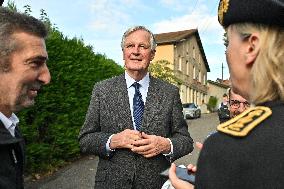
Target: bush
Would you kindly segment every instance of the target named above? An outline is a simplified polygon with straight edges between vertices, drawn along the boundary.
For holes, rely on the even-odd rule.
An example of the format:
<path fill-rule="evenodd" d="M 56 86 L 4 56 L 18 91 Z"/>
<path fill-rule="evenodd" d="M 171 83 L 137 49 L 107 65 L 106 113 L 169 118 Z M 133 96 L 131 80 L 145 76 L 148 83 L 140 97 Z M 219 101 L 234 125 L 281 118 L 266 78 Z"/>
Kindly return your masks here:
<path fill-rule="evenodd" d="M 52 166 L 60 166 L 65 161 L 71 160 L 79 156 L 79 147 L 77 137 L 80 129 L 84 121 L 86 112 L 88 107 L 92 90 L 95 83 L 110 77 L 121 74 L 124 70 L 112 60 L 107 58 L 103 55 L 99 54 L 95 54 L 90 46 L 85 46 L 82 40 L 74 38 L 70 40 L 57 30 L 53 29 L 49 37 L 46 42 L 49 59 L 47 63 L 52 77 L 51 83 L 43 87 L 39 95 L 36 100 L 36 105 L 29 109 L 20 112 L 19 115 L 21 128 L 27 144 L 27 173 L 42 172 L 52 169 Z"/>
<path fill-rule="evenodd" d="M 207 107 L 210 112 L 214 112 L 216 109 L 217 104 L 218 100 L 217 97 L 213 96 L 210 96 L 207 106 Z"/>

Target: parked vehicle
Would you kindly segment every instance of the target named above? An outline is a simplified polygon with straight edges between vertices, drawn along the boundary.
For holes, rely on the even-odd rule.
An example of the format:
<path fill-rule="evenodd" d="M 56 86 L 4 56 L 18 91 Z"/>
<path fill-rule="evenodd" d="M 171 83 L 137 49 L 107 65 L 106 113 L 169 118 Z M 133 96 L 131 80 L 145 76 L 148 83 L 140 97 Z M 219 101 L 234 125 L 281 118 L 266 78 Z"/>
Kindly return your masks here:
<path fill-rule="evenodd" d="M 199 106 L 194 103 L 186 103 L 182 105 L 183 107 L 183 111 L 184 119 L 196 118 L 200 118 L 201 116 L 201 110 Z"/>

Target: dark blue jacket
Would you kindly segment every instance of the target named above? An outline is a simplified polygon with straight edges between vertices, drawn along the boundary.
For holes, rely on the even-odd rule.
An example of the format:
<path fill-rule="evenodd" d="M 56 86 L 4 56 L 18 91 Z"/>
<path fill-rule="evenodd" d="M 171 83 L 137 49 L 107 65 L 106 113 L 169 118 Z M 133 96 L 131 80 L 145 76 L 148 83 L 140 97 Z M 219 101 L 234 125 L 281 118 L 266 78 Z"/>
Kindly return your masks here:
<path fill-rule="evenodd" d="M 16 137 L 13 137 L 5 127 L 1 121 L 0 122 L 0 188 L 3 189 L 20 189 L 24 188 L 23 185 L 23 177 L 24 153 L 24 141 L 19 131 Z"/>

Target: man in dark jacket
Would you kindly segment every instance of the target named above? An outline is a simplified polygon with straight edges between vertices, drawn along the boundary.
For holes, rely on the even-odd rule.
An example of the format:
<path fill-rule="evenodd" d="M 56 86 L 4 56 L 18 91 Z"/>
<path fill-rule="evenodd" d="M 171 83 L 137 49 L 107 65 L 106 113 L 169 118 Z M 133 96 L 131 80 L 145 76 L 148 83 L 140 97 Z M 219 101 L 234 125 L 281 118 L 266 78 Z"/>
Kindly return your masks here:
<path fill-rule="evenodd" d="M 223 100 L 221 104 L 219 106 L 218 111 L 218 115 L 220 123 L 222 123 L 228 121 L 230 118 L 229 104 L 228 95 L 225 93 L 223 96 Z"/>
<path fill-rule="evenodd" d="M 0 177 L 0 189 L 18 189 L 23 188 L 23 170 L 25 157 L 24 150 L 24 141 L 18 126 L 19 120 L 14 113 L 26 107 L 28 107 L 34 104 L 34 100 L 42 85 L 49 83 L 50 79 L 50 74 L 46 64 L 46 61 L 48 57 L 45 45 L 45 38 L 47 35 L 47 31 L 43 23 L 32 17 L 10 11 L 0 6 L 0 93 Z"/>

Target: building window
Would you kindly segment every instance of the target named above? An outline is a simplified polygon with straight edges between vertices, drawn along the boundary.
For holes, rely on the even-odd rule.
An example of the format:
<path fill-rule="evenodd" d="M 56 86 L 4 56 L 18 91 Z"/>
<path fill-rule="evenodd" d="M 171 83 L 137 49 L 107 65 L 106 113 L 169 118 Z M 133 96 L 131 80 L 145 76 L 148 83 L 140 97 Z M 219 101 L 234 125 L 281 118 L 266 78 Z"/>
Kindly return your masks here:
<path fill-rule="evenodd" d="M 190 89 L 190 102 L 193 102 L 193 89 Z"/>
<path fill-rule="evenodd" d="M 186 101 L 187 103 L 190 102 L 190 89 L 187 85 L 186 90 L 187 90 L 186 95 L 187 96 Z"/>
<path fill-rule="evenodd" d="M 189 55 L 189 51 L 190 43 L 188 41 L 186 44 L 186 55 L 188 56 Z"/>
<path fill-rule="evenodd" d="M 189 66 L 189 62 L 190 61 L 186 60 L 186 75 L 189 75 L 189 68 L 190 64 Z"/>
<path fill-rule="evenodd" d="M 193 45 L 193 58 L 195 59 L 196 58 L 195 54 L 196 52 L 195 51 L 195 47 Z"/>
<path fill-rule="evenodd" d="M 198 80 L 201 84 L 201 72 L 199 71 L 198 76 Z"/>
<path fill-rule="evenodd" d="M 197 103 L 197 92 L 198 91 L 194 90 L 194 103 Z"/>
<path fill-rule="evenodd" d="M 200 103 L 200 92 L 197 91 L 196 96 L 196 104 L 199 105 Z"/>
<path fill-rule="evenodd" d="M 193 69 L 193 79 L 196 79 L 196 71 L 194 66 Z"/>
<path fill-rule="evenodd" d="M 204 73 L 203 78 L 203 85 L 206 85 L 206 75 Z"/>
<path fill-rule="evenodd" d="M 182 57 L 179 57 L 178 66 L 178 70 L 180 70 L 181 72 L 182 68 Z"/>

